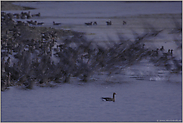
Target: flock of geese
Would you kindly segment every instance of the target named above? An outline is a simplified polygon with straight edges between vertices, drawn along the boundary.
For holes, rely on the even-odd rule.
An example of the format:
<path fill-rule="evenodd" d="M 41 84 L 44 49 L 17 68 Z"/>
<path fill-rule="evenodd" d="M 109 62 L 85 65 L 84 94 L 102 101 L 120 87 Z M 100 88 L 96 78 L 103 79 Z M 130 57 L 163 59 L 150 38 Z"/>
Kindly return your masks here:
<path fill-rule="evenodd" d="M 18 13 L 13 13 L 15 14 L 9 13 L 6 14 L 5 12 L 1 12 L 2 16 L 2 19 L 8 18 L 13 19 L 30 19 L 34 17 L 39 17 L 41 16 L 40 12 L 36 14 L 31 14 L 31 12 L 30 11 L 26 12 L 21 12 L 20 14 Z M 44 25 L 44 22 L 39 22 L 31 20 L 27 20 L 27 24 L 32 25 Z M 86 25 L 95 25 L 99 24 L 95 21 L 93 22 L 83 23 Z M 110 21 L 106 21 L 106 25 L 112 25 L 112 22 Z M 53 20 L 53 25 L 61 25 L 61 23 L 57 23 L 54 21 Z M 123 25 L 125 25 L 128 23 L 125 21 L 123 21 Z M 20 23 L 20 21 L 18 21 L 16 22 Z"/>
<path fill-rule="evenodd" d="M 86 25 L 97 25 L 97 22 L 95 21 L 94 22 L 90 22 L 84 24 Z M 106 25 L 112 25 L 112 22 L 110 21 L 106 21 Z M 125 21 L 123 21 L 123 25 L 126 25 L 128 23 Z"/>

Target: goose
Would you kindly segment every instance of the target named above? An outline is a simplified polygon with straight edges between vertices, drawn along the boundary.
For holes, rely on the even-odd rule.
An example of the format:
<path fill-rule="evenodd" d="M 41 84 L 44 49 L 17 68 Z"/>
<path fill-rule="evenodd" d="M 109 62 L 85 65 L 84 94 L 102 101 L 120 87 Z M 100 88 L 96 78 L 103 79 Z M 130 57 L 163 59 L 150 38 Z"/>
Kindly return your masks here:
<path fill-rule="evenodd" d="M 34 22 L 31 20 L 29 21 L 27 21 L 27 23 L 32 24 Z"/>
<path fill-rule="evenodd" d="M 37 21 L 33 21 L 35 22 L 32 22 L 32 25 L 37 25 Z"/>
<path fill-rule="evenodd" d="M 173 55 L 173 49 L 171 49 L 171 53 L 170 53 L 172 57 Z"/>
<path fill-rule="evenodd" d="M 113 98 L 107 97 L 102 97 L 102 100 L 105 101 L 111 101 L 115 102 L 115 97 L 116 93 L 114 91 L 113 96 Z"/>
<path fill-rule="evenodd" d="M 107 26 L 108 25 L 112 25 L 112 22 L 110 21 L 106 21 Z"/>
<path fill-rule="evenodd" d="M 97 25 L 97 24 L 96 20 L 93 24 L 93 25 Z"/>
<path fill-rule="evenodd" d="M 164 51 L 164 47 L 163 45 L 160 49 L 160 51 Z"/>
<path fill-rule="evenodd" d="M 17 19 L 19 19 L 20 15 L 21 14 L 16 13 L 12 15 Z"/>
<path fill-rule="evenodd" d="M 44 22 L 40 22 L 38 23 L 36 24 L 38 25 L 44 25 Z"/>
<path fill-rule="evenodd" d="M 41 14 L 39 13 L 37 14 L 33 14 L 32 17 L 36 16 L 39 17 L 40 17 Z"/>
<path fill-rule="evenodd" d="M 28 19 L 30 19 L 32 16 L 30 12 L 30 10 L 27 14 L 26 12 L 27 18 Z"/>
<path fill-rule="evenodd" d="M 92 22 L 88 23 L 85 23 L 85 25 L 92 25 Z"/>
<path fill-rule="evenodd" d="M 61 25 L 61 23 L 55 23 L 53 20 L 53 25 Z"/>
<path fill-rule="evenodd" d="M 123 21 L 123 25 L 126 25 L 126 21 Z"/>

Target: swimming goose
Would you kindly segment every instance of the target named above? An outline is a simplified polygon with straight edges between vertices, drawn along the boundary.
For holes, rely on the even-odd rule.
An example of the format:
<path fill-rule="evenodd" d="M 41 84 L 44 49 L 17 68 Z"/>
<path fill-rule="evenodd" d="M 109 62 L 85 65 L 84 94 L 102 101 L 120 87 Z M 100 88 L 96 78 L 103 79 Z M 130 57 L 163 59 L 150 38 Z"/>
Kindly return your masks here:
<path fill-rule="evenodd" d="M 61 23 L 55 23 L 53 20 L 53 25 L 61 25 Z"/>
<path fill-rule="evenodd" d="M 123 21 L 123 25 L 126 25 L 126 21 Z"/>
<path fill-rule="evenodd" d="M 32 24 L 33 23 L 32 19 L 31 21 L 27 21 L 27 23 Z"/>
<path fill-rule="evenodd" d="M 110 21 L 106 21 L 107 26 L 108 25 L 112 25 L 112 22 Z"/>
<path fill-rule="evenodd" d="M 113 93 L 113 98 L 107 97 L 102 97 L 102 100 L 105 101 L 111 101 L 115 102 L 115 97 L 116 93 Z"/>
<path fill-rule="evenodd" d="M 44 25 L 44 22 L 40 22 L 38 23 L 36 24 L 38 25 Z"/>
<path fill-rule="evenodd" d="M 172 57 L 173 55 L 173 49 L 171 49 L 171 53 L 170 53 Z"/>
<path fill-rule="evenodd" d="M 97 24 L 96 20 L 93 24 L 93 25 L 97 25 Z"/>
<path fill-rule="evenodd" d="M 164 47 L 163 45 L 160 49 L 160 51 L 164 51 Z"/>
<path fill-rule="evenodd" d="M 32 22 L 32 25 L 37 25 L 37 23 L 39 22 L 36 21 Z"/>
<path fill-rule="evenodd" d="M 37 14 L 32 14 L 32 18 L 33 17 L 35 16 L 40 17 L 41 14 L 39 13 Z"/>
<path fill-rule="evenodd" d="M 85 23 L 85 25 L 92 25 L 92 22 L 88 23 Z"/>

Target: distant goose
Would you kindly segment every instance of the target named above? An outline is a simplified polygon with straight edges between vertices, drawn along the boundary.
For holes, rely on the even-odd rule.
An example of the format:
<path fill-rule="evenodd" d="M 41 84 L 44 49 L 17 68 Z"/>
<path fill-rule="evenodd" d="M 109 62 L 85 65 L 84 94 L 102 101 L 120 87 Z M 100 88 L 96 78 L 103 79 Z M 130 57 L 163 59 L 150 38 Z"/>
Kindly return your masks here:
<path fill-rule="evenodd" d="M 36 14 L 33 14 L 32 17 L 36 16 L 40 17 L 40 13 Z"/>
<path fill-rule="evenodd" d="M 53 25 L 61 25 L 61 23 L 55 23 L 53 20 Z"/>
<path fill-rule="evenodd" d="M 164 47 L 163 45 L 160 49 L 160 51 L 164 51 Z"/>
<path fill-rule="evenodd" d="M 93 24 L 93 25 L 97 25 L 97 24 L 96 20 Z"/>
<path fill-rule="evenodd" d="M 173 49 L 171 49 L 171 56 L 173 56 Z"/>
<path fill-rule="evenodd" d="M 40 22 L 38 23 L 36 24 L 38 25 L 44 25 L 44 22 Z"/>
<path fill-rule="evenodd" d="M 92 22 L 88 23 L 85 23 L 85 25 L 92 25 Z"/>
<path fill-rule="evenodd" d="M 32 22 L 32 25 L 37 25 L 37 21 L 33 21 L 35 22 Z"/>
<path fill-rule="evenodd" d="M 173 53 L 173 49 L 169 50 L 171 49 L 168 50 L 168 55 L 171 55 L 172 57 Z"/>
<path fill-rule="evenodd" d="M 29 19 L 33 16 L 30 14 L 30 10 L 27 14 L 26 12 L 27 18 L 28 19 Z"/>
<path fill-rule="evenodd" d="M 126 21 L 123 21 L 123 25 L 126 25 Z"/>
<path fill-rule="evenodd" d="M 27 21 L 27 23 L 32 24 L 33 23 L 32 19 L 31 21 Z"/>
<path fill-rule="evenodd" d="M 16 13 L 12 15 L 17 19 L 18 19 L 20 18 L 20 14 Z"/>
<path fill-rule="evenodd" d="M 115 97 L 116 93 L 113 93 L 113 98 L 107 97 L 102 97 L 102 100 L 105 101 L 111 101 L 115 102 Z"/>
<path fill-rule="evenodd" d="M 106 21 L 107 25 L 112 25 L 112 22 L 110 21 Z"/>

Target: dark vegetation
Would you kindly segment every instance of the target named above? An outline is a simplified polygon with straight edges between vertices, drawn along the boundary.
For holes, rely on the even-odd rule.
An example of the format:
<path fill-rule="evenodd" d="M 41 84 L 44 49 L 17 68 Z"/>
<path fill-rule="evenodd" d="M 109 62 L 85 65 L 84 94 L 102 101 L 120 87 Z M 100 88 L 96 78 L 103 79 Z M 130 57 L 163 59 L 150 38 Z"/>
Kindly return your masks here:
<path fill-rule="evenodd" d="M 71 76 L 72 77 L 77 77 L 80 81 L 87 82 L 88 78 L 95 72 L 104 71 L 113 71 L 118 69 L 122 69 L 128 66 L 132 65 L 145 58 L 147 59 L 155 65 L 165 67 L 168 71 L 178 73 L 182 71 L 182 61 L 177 60 L 173 55 L 173 50 L 169 48 L 168 52 L 164 50 L 164 46 L 154 49 L 149 49 L 145 48 L 144 40 L 145 40 L 151 37 L 155 37 L 160 34 L 164 30 L 157 30 L 150 26 L 149 25 L 149 30 L 142 35 L 140 35 L 134 32 L 135 39 L 134 41 L 127 39 L 122 35 L 118 35 L 120 40 L 119 42 L 113 42 L 113 41 L 106 43 L 106 46 L 104 47 L 92 41 L 88 41 L 84 34 L 78 32 L 70 31 L 58 30 L 53 28 L 39 27 L 30 26 L 26 23 L 21 21 L 16 22 L 13 18 L 12 14 L 6 13 L 2 13 L 1 20 L 1 33 L 2 37 L 1 38 L 1 90 L 5 90 L 10 86 L 20 86 L 26 89 L 31 89 L 34 85 L 43 86 L 48 86 L 52 87 L 57 85 L 57 83 L 68 83 Z M 175 30 L 179 31 L 179 33 L 183 32 L 181 28 L 176 27 Z M 178 45 L 183 45 L 178 40 Z"/>

